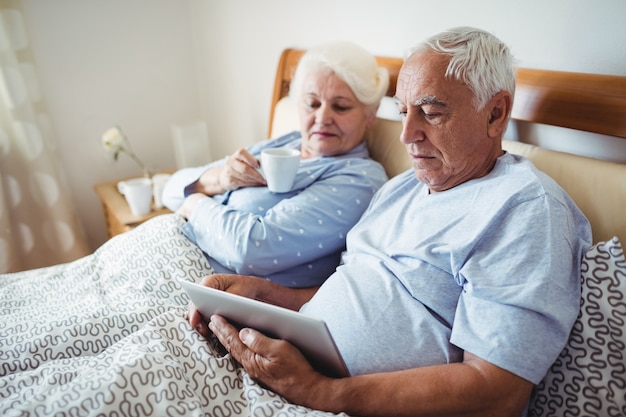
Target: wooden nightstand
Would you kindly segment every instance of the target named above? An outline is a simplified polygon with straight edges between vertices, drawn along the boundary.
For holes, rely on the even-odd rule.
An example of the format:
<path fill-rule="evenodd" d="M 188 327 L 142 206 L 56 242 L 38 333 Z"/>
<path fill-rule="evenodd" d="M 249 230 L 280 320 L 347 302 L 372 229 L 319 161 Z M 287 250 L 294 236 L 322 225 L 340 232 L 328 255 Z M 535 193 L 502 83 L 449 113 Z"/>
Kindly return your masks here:
<path fill-rule="evenodd" d="M 95 185 L 94 188 L 100 199 L 103 205 L 108 236 L 112 237 L 120 233 L 128 231 L 149 219 L 158 215 L 170 213 L 172 212 L 166 208 L 156 209 L 152 206 L 152 210 L 148 215 L 142 216 L 136 216 L 132 214 L 128 205 L 123 195 L 118 192 L 117 185 L 120 180 Z"/>

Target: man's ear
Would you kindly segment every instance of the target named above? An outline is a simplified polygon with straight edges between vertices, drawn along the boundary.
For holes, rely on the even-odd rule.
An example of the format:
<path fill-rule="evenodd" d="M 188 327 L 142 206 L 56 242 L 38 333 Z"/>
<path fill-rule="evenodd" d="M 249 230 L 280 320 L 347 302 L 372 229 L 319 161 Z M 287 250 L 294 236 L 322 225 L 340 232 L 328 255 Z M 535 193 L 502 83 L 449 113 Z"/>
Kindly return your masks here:
<path fill-rule="evenodd" d="M 491 99 L 488 105 L 490 109 L 490 115 L 488 123 L 488 133 L 489 137 L 501 137 L 506 129 L 512 104 L 512 99 L 511 94 L 505 91 L 502 91 Z"/>

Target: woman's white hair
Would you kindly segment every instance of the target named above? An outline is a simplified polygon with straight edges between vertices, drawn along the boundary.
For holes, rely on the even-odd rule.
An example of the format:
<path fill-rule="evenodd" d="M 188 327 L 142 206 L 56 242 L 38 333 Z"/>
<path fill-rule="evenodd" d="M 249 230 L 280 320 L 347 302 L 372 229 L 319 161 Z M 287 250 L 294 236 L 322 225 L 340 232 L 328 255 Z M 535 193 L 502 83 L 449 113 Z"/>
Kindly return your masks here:
<path fill-rule="evenodd" d="M 513 98 L 515 90 L 515 61 L 507 46 L 491 33 L 471 27 L 456 27 L 440 33 L 429 38 L 417 45 L 411 50 L 410 54 L 425 52 L 429 50 L 451 56 L 445 76 L 451 77 L 467 85 L 474 95 L 474 105 L 477 110 L 482 109 L 492 97 L 501 91 L 508 91 Z"/>
<path fill-rule="evenodd" d="M 300 59 L 290 86 L 290 96 L 297 99 L 301 96 L 304 79 L 312 72 L 317 70 L 330 71 L 346 82 L 360 102 L 376 110 L 389 87 L 389 74 L 386 68 L 378 67 L 375 57 L 358 45 L 348 42 L 337 42 L 325 44 L 309 49 Z"/>

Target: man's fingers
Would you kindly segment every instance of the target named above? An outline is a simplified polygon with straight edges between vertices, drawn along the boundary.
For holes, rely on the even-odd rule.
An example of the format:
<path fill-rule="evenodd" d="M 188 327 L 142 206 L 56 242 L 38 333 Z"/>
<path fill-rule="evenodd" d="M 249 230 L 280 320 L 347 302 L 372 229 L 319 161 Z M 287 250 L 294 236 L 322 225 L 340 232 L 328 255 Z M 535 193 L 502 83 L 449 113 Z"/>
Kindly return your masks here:
<path fill-rule="evenodd" d="M 247 348 L 241 341 L 239 338 L 239 333 L 237 329 L 220 316 L 214 315 L 210 318 L 208 325 L 209 329 L 213 332 L 223 346 L 236 360 L 240 359 L 242 354 Z"/>
<path fill-rule="evenodd" d="M 265 357 L 256 353 L 257 349 L 262 348 L 261 344 L 268 340 L 257 331 L 250 329 L 243 329 L 241 332 L 221 316 L 213 315 L 209 323 L 209 328 L 216 336 L 225 349 L 230 353 L 233 358 L 243 365 L 254 377 L 258 372 L 259 367 L 264 367 L 266 361 Z M 245 343 L 241 340 L 245 337 Z"/>
<path fill-rule="evenodd" d="M 209 333 L 209 329 L 206 323 L 200 313 L 192 302 L 191 304 L 190 302 L 189 307 L 187 314 L 187 318 L 191 326 L 202 335 L 206 337 Z"/>

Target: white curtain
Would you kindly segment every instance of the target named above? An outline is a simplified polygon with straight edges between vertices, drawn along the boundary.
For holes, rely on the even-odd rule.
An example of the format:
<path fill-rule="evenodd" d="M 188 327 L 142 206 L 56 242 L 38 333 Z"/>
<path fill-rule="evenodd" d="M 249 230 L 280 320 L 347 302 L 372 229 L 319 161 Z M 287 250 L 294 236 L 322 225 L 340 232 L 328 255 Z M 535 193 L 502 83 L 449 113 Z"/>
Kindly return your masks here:
<path fill-rule="evenodd" d="M 71 261 L 90 253 L 58 156 L 55 136 L 42 99 L 19 1 L 0 0 L 0 273 L 14 272 Z"/>

